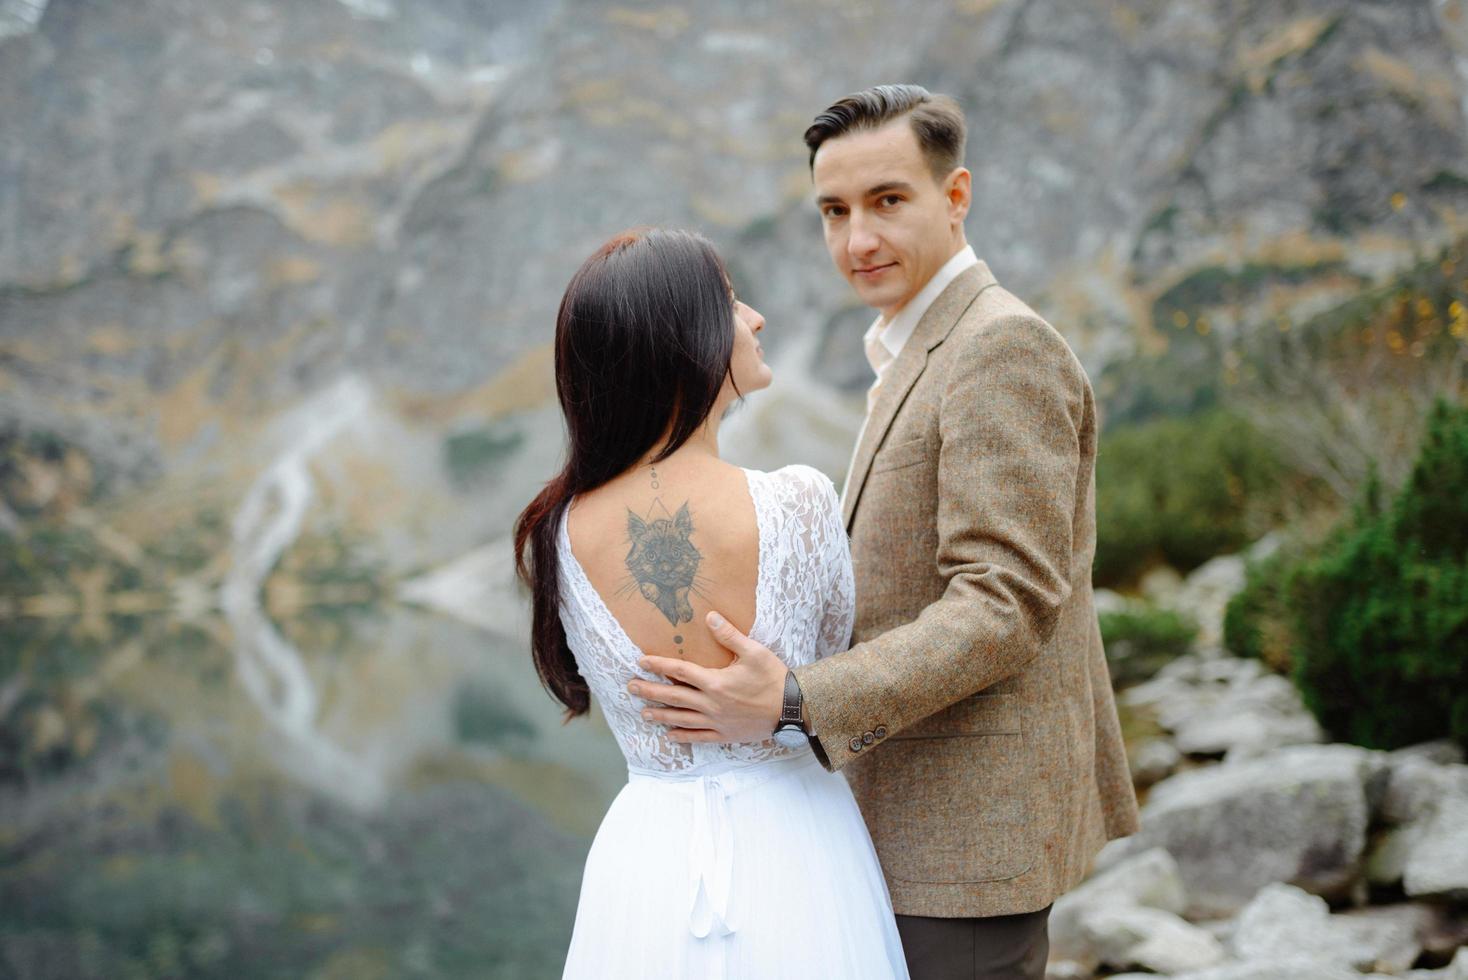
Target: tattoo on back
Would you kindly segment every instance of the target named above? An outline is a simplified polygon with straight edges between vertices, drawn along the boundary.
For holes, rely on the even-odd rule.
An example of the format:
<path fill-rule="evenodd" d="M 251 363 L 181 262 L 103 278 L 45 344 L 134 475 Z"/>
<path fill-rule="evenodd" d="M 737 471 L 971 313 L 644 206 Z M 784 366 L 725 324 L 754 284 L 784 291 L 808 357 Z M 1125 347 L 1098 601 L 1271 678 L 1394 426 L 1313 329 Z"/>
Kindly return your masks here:
<path fill-rule="evenodd" d="M 642 595 L 659 609 L 672 625 L 692 621 L 693 612 L 689 599 L 690 590 L 697 592 L 695 585 L 701 556 L 690 540 L 693 525 L 686 501 L 674 515 L 669 515 L 659 498 L 645 520 L 628 508 L 628 530 L 631 546 L 625 562 Z"/>

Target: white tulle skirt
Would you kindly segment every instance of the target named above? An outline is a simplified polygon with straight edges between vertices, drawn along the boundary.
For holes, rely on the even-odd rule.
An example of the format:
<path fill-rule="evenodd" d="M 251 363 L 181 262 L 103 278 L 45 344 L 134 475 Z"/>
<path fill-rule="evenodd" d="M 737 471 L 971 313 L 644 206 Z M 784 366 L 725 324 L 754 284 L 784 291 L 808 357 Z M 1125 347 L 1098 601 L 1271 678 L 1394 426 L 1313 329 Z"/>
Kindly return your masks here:
<path fill-rule="evenodd" d="M 633 770 L 602 822 L 588 855 L 564 977 L 591 980 L 705 980 L 758 980 L 838 978 L 845 980 L 889 980 L 908 976 L 888 893 L 868 831 L 844 777 L 825 771 L 808 749 L 798 756 L 687 775 Z"/>

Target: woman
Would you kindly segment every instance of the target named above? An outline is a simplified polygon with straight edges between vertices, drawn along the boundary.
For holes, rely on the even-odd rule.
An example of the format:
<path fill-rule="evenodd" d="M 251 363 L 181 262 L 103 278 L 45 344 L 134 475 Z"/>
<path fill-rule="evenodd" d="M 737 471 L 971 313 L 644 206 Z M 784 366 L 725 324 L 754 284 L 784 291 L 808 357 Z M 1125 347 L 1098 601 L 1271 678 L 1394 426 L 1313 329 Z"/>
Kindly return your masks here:
<path fill-rule="evenodd" d="M 566 978 L 887 978 L 908 976 L 887 890 L 865 825 L 844 778 L 823 770 L 808 745 L 675 743 L 639 712 L 646 706 L 626 691 L 631 678 L 655 679 L 636 665 L 644 651 L 722 668 L 731 659 L 704 624 L 713 608 L 794 666 L 846 649 L 854 615 L 850 554 L 833 486 L 819 471 L 798 464 L 768 473 L 741 469 L 718 457 L 719 422 L 733 402 L 771 382 L 758 340 L 764 318 L 734 297 L 722 262 L 705 238 L 682 231 L 654 230 L 619 234 L 588 259 L 569 284 L 558 313 L 555 343 L 557 388 L 569 435 L 568 462 L 516 520 L 517 571 L 533 593 L 532 651 L 541 680 L 572 717 L 587 712 L 593 692 L 628 761 L 629 781 L 611 804 L 588 855 L 565 973 Z"/>

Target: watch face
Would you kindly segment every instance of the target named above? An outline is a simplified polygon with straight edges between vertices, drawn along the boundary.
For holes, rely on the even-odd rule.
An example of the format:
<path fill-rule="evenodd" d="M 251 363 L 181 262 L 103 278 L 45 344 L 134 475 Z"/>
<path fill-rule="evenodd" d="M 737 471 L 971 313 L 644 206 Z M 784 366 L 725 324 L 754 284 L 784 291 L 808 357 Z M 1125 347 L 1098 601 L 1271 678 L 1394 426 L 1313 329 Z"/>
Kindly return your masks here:
<path fill-rule="evenodd" d="M 806 743 L 807 739 L 804 733 L 799 727 L 780 728 L 774 732 L 773 737 L 776 742 L 783 747 L 790 748 L 798 748 Z"/>

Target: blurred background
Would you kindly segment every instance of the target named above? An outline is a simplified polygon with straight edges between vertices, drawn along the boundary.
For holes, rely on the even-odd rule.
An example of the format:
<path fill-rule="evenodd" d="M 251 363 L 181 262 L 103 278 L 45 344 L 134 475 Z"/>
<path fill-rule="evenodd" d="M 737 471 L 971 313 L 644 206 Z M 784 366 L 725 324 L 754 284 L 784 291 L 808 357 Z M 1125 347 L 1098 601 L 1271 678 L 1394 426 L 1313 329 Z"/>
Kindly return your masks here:
<path fill-rule="evenodd" d="M 1468 4 L 1461 0 L 1027 0 L 596 3 L 585 0 L 0 0 L 0 977 L 559 977 L 587 846 L 626 769 L 598 714 L 565 726 L 528 661 L 526 605 L 511 576 L 509 524 L 561 459 L 549 353 L 556 303 L 573 270 L 607 236 L 634 223 L 695 227 L 720 245 L 741 295 L 768 317 L 762 341 L 777 379 L 726 424 L 726 457 L 760 469 L 807 461 L 841 480 L 870 379 L 859 338 L 871 318 L 829 265 L 811 196 L 802 129 L 833 99 L 876 82 L 914 80 L 966 106 L 975 197 L 967 235 L 1002 282 L 1057 325 L 1087 368 L 1103 408 L 1095 584 L 1145 813 L 1144 833 L 1107 853 L 1103 867 L 1148 869 L 1165 887 L 1104 886 L 1152 925 L 1106 923 L 1077 905 L 1053 924 L 1056 977 L 1272 966 L 1269 974 L 1304 949 L 1322 970 L 1442 976 L 1468 935 L 1468 386 Z M 1267 936 L 1293 901 L 1301 932 Z"/>

